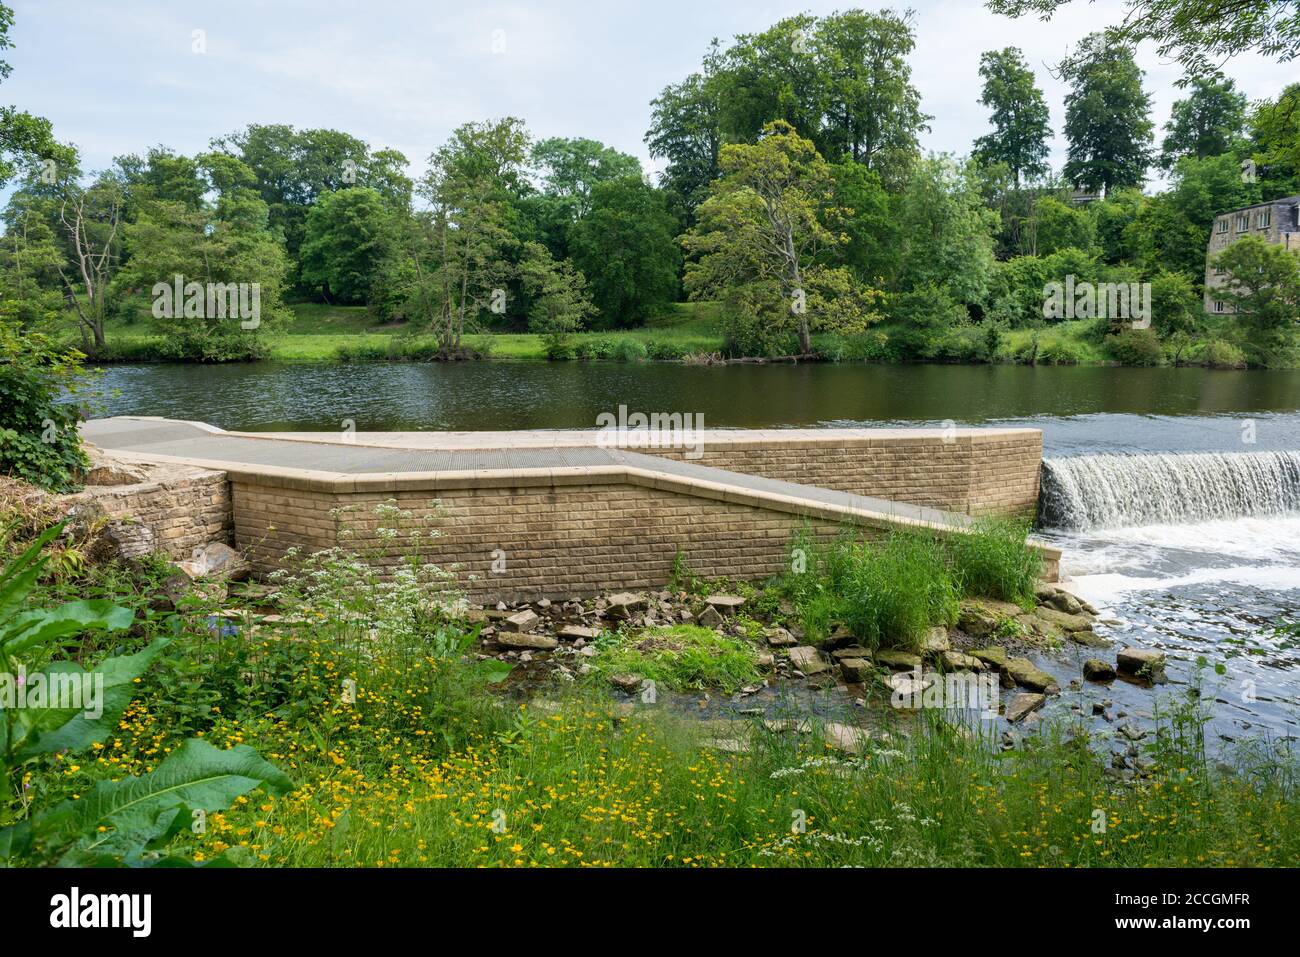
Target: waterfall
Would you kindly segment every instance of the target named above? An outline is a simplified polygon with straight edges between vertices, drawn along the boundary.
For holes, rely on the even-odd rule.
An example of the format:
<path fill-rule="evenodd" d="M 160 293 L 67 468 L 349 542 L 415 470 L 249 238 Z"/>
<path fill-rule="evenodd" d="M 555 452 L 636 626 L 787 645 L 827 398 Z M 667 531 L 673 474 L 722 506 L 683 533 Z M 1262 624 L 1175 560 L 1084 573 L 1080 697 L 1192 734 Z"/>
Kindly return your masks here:
<path fill-rule="evenodd" d="M 1092 455 L 1043 460 L 1038 521 L 1042 527 L 1073 530 L 1158 524 L 1185 524 L 1218 519 L 1300 512 L 1300 451 L 1194 454 Z"/>

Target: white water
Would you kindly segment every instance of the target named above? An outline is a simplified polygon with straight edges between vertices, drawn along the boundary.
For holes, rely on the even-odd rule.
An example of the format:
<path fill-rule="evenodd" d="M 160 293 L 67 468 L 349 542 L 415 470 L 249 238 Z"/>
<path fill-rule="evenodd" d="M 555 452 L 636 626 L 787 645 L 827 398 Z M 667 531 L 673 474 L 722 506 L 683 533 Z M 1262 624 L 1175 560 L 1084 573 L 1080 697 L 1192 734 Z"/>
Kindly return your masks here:
<path fill-rule="evenodd" d="M 1043 461 L 1040 519 L 1045 527 L 1069 530 L 1184 524 L 1300 511 L 1300 451 L 1127 455 L 1088 455 Z"/>
<path fill-rule="evenodd" d="M 1300 452 L 1093 455 L 1045 460 L 1040 508 L 1041 535 L 1061 547 L 1063 585 L 1103 610 L 1099 631 L 1119 641 L 1167 651 L 1175 685 L 1192 680 L 1196 661 L 1202 658 L 1225 667 L 1214 694 L 1217 729 L 1226 736 L 1257 733 L 1263 726 L 1273 735 L 1296 736 L 1300 723 L 1300 646 L 1272 629 L 1283 621 L 1300 619 Z M 1141 695 L 1124 700 L 1124 707 L 1144 708 Z"/>

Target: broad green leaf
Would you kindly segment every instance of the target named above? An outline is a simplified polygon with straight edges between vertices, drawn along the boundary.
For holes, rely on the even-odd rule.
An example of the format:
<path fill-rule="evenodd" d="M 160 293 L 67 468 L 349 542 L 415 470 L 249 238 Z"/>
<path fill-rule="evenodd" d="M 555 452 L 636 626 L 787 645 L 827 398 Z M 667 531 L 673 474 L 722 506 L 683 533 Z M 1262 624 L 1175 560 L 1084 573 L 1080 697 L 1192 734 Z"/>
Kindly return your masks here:
<path fill-rule="evenodd" d="M 135 615 L 131 609 L 118 606 L 107 600 L 84 600 L 66 603 L 53 609 L 35 609 L 13 617 L 0 632 L 0 650 L 11 656 L 60 638 L 90 630 L 116 631 L 128 628 Z"/>
<path fill-rule="evenodd" d="M 35 819 L 34 830 L 40 839 L 89 833 L 104 825 L 123 832 L 147 832 L 165 810 L 182 805 L 210 812 L 226 809 L 238 797 L 260 786 L 281 794 L 294 786 L 288 777 L 245 744 L 223 752 L 202 739 L 191 738 L 167 758 L 151 774 L 98 783 L 78 800 L 68 800 Z"/>
<path fill-rule="evenodd" d="M 65 523 L 59 523 L 47 530 L 20 556 L 8 564 L 0 573 L 0 623 L 5 622 L 15 610 L 21 607 L 39 575 L 46 559 L 38 558 L 44 546 L 62 531 Z"/>
<path fill-rule="evenodd" d="M 135 695 L 135 679 L 144 673 L 159 653 L 172 639 L 164 635 L 134 655 L 109 658 L 88 673 L 72 662 L 57 662 L 37 673 L 49 679 L 54 676 L 69 676 L 75 680 L 88 679 L 99 694 L 93 709 L 98 714 L 88 714 L 85 708 L 64 708 L 24 709 L 15 711 L 12 721 L 14 729 L 12 746 L 16 760 L 23 761 L 40 754 L 66 750 L 75 753 L 105 739 L 112 734 L 125 710 Z"/>

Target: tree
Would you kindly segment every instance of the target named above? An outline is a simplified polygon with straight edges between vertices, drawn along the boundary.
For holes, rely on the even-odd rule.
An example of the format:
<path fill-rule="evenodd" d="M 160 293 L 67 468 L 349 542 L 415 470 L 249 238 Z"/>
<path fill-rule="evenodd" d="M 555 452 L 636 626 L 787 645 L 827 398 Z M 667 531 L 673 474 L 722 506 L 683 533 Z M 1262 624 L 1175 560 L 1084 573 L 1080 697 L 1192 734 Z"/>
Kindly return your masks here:
<path fill-rule="evenodd" d="M 1041 90 L 1035 84 L 1035 78 L 1017 47 L 1008 47 L 1000 51 L 982 53 L 979 71 L 984 80 L 980 103 L 990 109 L 993 132 L 976 139 L 974 155 L 982 164 L 1004 163 L 1012 174 L 1014 187 L 1018 189 L 1024 177 L 1035 177 L 1047 174 L 1048 139 L 1051 135 L 1049 111 Z"/>
<path fill-rule="evenodd" d="M 1149 272 L 1165 269 L 1180 271 L 1196 282 L 1203 276 L 1207 241 L 1214 218 L 1221 212 L 1258 202 L 1258 185 L 1243 180 L 1236 156 L 1225 155 L 1203 159 L 1183 158 L 1176 164 L 1172 188 L 1143 202 L 1124 236 L 1134 249 L 1137 261 Z"/>
<path fill-rule="evenodd" d="M 719 114 L 721 110 L 721 85 L 717 76 L 717 66 L 720 56 L 716 41 L 704 59 L 703 71 L 689 76 L 680 83 L 667 86 L 651 104 L 651 126 L 645 137 L 651 156 L 668 162 L 660 177 L 660 185 L 674 198 L 684 224 L 697 206 L 707 198 L 709 187 L 719 174 L 718 157 L 722 142 Z"/>
<path fill-rule="evenodd" d="M 106 173 L 86 189 L 72 183 L 60 206 L 59 216 L 70 251 L 70 264 L 59 269 L 66 293 L 66 301 L 76 316 L 84 351 L 96 354 L 103 352 L 105 345 L 105 325 L 108 314 L 109 287 L 120 260 L 120 236 L 124 193 L 121 181 Z"/>
<path fill-rule="evenodd" d="M 639 176 L 629 176 L 595 185 L 590 194 L 591 210 L 574 225 L 569 245 L 573 260 L 589 281 L 592 298 L 607 326 L 626 327 L 640 325 L 655 311 L 677 297 L 681 252 L 675 238 L 677 226 L 664 193 L 646 184 Z"/>
<path fill-rule="evenodd" d="M 1149 118 L 1150 98 L 1141 86 L 1143 73 L 1137 66 L 1130 47 L 1108 43 L 1104 34 L 1093 33 L 1079 43 L 1074 59 L 1063 72 L 1063 77 L 1072 87 L 1066 98 L 1065 133 L 1069 142 L 1064 176 L 1079 187 L 1093 191 L 1142 186 L 1150 161 L 1149 151 L 1153 127 Z"/>
<path fill-rule="evenodd" d="M 1094 245 L 1096 235 L 1094 222 L 1088 211 L 1049 195 L 1040 197 L 1036 204 L 1036 227 L 1033 254 L 1045 256 L 1069 247 L 1087 251 Z"/>
<path fill-rule="evenodd" d="M 1270 199 L 1300 193 L 1300 83 L 1293 83 L 1286 87 L 1275 102 L 1261 102 L 1250 121 L 1252 151 L 1263 198 Z"/>
<path fill-rule="evenodd" d="M 400 210 L 410 206 L 413 184 L 404 172 L 408 160 L 396 150 L 371 151 L 365 142 L 346 133 L 325 129 L 297 130 L 286 124 L 251 124 L 243 130 L 212 140 L 212 149 L 237 158 L 254 173 L 259 195 L 268 206 L 270 228 L 283 234 L 288 253 L 296 265 L 305 232 L 308 209 L 321 196 L 351 186 L 370 187 Z"/>
<path fill-rule="evenodd" d="M 580 330 L 595 310 L 587 294 L 585 279 L 568 260 L 555 261 L 543 244 L 525 243 L 520 269 L 521 283 L 532 301 L 528 314 L 529 331 L 542 336 L 548 356 L 553 359 L 568 358 L 572 356 L 572 334 Z"/>
<path fill-rule="evenodd" d="M 859 10 L 850 10 L 821 18 L 813 30 L 813 46 L 819 71 L 827 77 L 821 142 L 825 156 L 833 162 L 847 158 L 865 165 L 889 184 L 900 182 L 918 152 L 918 135 L 927 129 L 928 116 L 920 110 L 920 95 L 911 82 L 911 67 L 908 59 L 916 44 L 909 14 L 900 16 L 886 9 L 874 14 Z"/>
<path fill-rule="evenodd" d="M 282 301 L 289 265 L 283 246 L 269 227 L 269 208 L 252 188 L 233 184 L 252 181 L 251 170 L 236 176 L 227 159 L 215 162 L 205 181 L 205 192 L 217 195 L 197 209 L 173 200 L 153 200 L 142 206 L 135 221 L 124 225 L 125 245 L 131 255 L 114 280 L 111 289 L 123 308 L 147 316 L 160 336 L 160 351 L 173 358 L 212 361 L 257 358 L 265 355 L 267 338 L 288 320 L 288 311 Z M 209 158 L 203 157 L 198 167 L 203 170 Z"/>
<path fill-rule="evenodd" d="M 324 195 L 311 208 L 308 214 L 301 252 L 301 280 L 304 285 L 317 287 L 329 302 L 331 297 L 343 303 L 368 303 L 376 269 L 385 256 L 392 237 L 394 212 L 378 191 L 365 187 L 344 189 Z"/>
<path fill-rule="evenodd" d="M 1224 154 L 1237 149 L 1245 123 L 1247 98 L 1236 91 L 1234 81 L 1219 76 L 1209 77 L 1195 77 L 1191 79 L 1192 91 L 1189 96 L 1174 103 L 1169 121 L 1164 128 L 1167 134 L 1162 143 L 1159 165 L 1166 170 L 1172 169 L 1180 158 L 1187 156 L 1200 159 Z"/>
<path fill-rule="evenodd" d="M 1248 355 L 1255 364 L 1267 366 L 1287 361 L 1294 346 L 1296 325 L 1300 318 L 1300 254 L 1249 235 L 1230 245 L 1215 257 L 1214 264 L 1227 272 L 1224 284 L 1216 290 L 1215 296 L 1230 307 Z"/>
<path fill-rule="evenodd" d="M 973 163 L 960 164 L 945 156 L 932 156 L 916 164 L 902 193 L 895 199 L 894 216 L 897 223 L 900 265 L 893 289 L 909 292 L 930 287 L 945 288 L 958 303 L 981 304 L 986 298 L 994 264 L 992 232 L 997 223 L 997 215 L 985 208 L 978 187 L 978 175 Z"/>
<path fill-rule="evenodd" d="M 1179 364 L 1191 346 L 1198 329 L 1202 307 L 1196 284 L 1182 273 L 1160 271 L 1151 278 L 1151 299 L 1153 327 L 1155 332 L 1168 348 L 1173 364 Z"/>
<path fill-rule="evenodd" d="M 537 142 L 531 149 L 531 163 L 540 171 L 543 194 L 561 201 L 572 221 L 586 214 L 590 207 L 591 192 L 597 185 L 630 176 L 639 178 L 643 172 L 637 158 L 590 139 L 553 137 Z"/>
<path fill-rule="evenodd" d="M 490 307 L 505 311 L 506 284 L 513 270 L 506 253 L 513 247 L 514 203 L 527 186 L 524 177 L 529 138 L 521 120 L 509 117 L 499 121 L 465 124 L 455 130 L 448 142 L 429 157 L 429 172 L 420 180 L 419 191 L 430 207 L 423 228 L 414 233 L 416 242 L 431 246 L 422 252 L 417 244 L 413 264 L 420 288 L 413 294 L 422 311 L 421 318 L 436 334 L 441 352 L 448 357 L 460 355 L 465 328 Z"/>
<path fill-rule="evenodd" d="M 1300 51 L 1300 4 L 1293 0 L 1126 0 L 1127 11 L 1123 21 L 1108 31 L 1113 42 L 1133 46 L 1144 40 L 1154 40 L 1161 58 L 1175 58 L 1191 74 L 1215 73 L 1223 61 L 1247 51 L 1252 51 L 1287 62 L 1294 59 Z M 1031 12 L 1038 13 L 1045 20 L 1071 0 L 988 0 L 988 7 L 997 13 L 1018 17 Z"/>
<path fill-rule="evenodd" d="M 822 265 L 820 254 L 843 241 L 834 228 L 843 212 L 832 205 L 834 182 L 830 167 L 810 142 L 782 120 L 768 124 L 756 144 L 727 144 L 719 156 L 723 177 L 715 184 L 713 195 L 698 209 L 699 223 L 683 240 L 691 261 L 687 266 L 686 285 L 692 299 L 725 299 L 742 322 L 761 328 L 767 342 L 793 331 L 800 354 L 810 354 L 812 328 L 857 328 L 877 318 L 870 310 L 869 301 L 847 269 Z"/>

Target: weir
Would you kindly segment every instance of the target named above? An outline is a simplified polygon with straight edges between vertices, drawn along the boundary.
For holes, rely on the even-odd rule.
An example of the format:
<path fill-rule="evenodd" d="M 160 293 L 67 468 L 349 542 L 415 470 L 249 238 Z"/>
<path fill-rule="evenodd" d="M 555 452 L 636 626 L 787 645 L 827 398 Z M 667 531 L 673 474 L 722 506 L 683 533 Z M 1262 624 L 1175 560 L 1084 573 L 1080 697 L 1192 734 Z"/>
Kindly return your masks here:
<path fill-rule="evenodd" d="M 1257 452 L 1125 455 L 1107 454 L 1048 459 L 1043 462 L 1038 520 L 1041 527 L 1075 531 L 1160 524 L 1183 524 L 1241 517 L 1280 515 L 1300 510 L 1300 451 L 1266 451 Z"/>
<path fill-rule="evenodd" d="M 1037 498 L 1042 433 L 1032 429 L 967 429 L 705 430 L 682 449 L 628 439 L 627 448 L 612 448 L 599 432 L 391 433 L 233 433 L 195 422 L 125 417 L 87 422 L 82 430 L 89 441 L 127 461 L 204 470 L 198 482 L 220 476 L 226 487 L 234 540 L 263 572 L 280 566 L 290 548 L 310 552 L 342 545 L 397 561 L 367 515 L 388 501 L 440 533 L 423 547 L 425 560 L 457 569 L 472 594 L 512 599 L 664 586 L 678 554 L 701 576 L 761 580 L 785 570 L 791 538 L 798 532 L 829 541 L 848 525 L 876 538 L 896 529 L 926 529 L 941 535 L 963 535 L 976 515 L 1031 513 Z M 1044 559 L 1044 578 L 1055 581 L 1061 553 L 1047 544 L 1033 543 Z M 157 542 L 183 534 L 186 519 L 163 512 Z"/>

